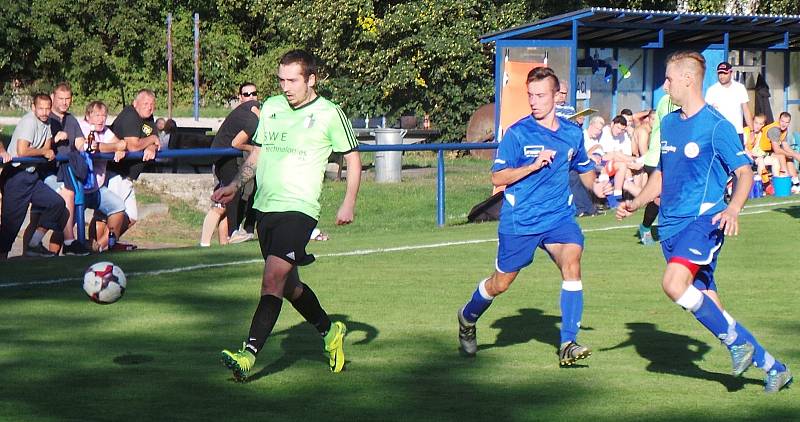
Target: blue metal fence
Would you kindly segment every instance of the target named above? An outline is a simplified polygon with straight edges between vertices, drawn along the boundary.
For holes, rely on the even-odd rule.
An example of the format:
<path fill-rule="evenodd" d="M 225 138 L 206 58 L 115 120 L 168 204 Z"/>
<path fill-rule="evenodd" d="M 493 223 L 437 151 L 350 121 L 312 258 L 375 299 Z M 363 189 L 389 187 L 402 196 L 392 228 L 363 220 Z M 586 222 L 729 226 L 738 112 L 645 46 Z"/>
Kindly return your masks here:
<path fill-rule="evenodd" d="M 465 150 L 496 149 L 499 143 L 448 143 L 426 144 L 392 145 L 373 145 L 359 144 L 359 152 L 411 151 L 437 151 L 437 226 L 441 227 L 445 226 L 445 173 L 444 152 L 454 150 Z M 186 149 L 168 150 L 157 154 L 157 158 L 179 158 L 202 157 L 241 156 L 243 152 L 234 148 L 200 148 L 196 149 Z M 83 198 L 82 192 L 76 192 L 75 210 L 74 215 L 76 224 L 80 227 L 85 226 L 83 201 L 77 198 Z M 12 162 L 29 164 L 47 162 L 43 157 L 17 157 Z M 125 160 L 141 160 L 143 156 L 143 151 L 126 153 Z M 113 160 L 114 153 L 95 153 L 93 157 L 103 159 Z M 68 155 L 59 154 L 55 160 L 62 162 L 69 162 Z M 79 241 L 85 241 L 85 235 L 84 230 L 78 230 L 77 237 Z M 77 190 L 82 190 L 81 183 L 73 183 Z"/>

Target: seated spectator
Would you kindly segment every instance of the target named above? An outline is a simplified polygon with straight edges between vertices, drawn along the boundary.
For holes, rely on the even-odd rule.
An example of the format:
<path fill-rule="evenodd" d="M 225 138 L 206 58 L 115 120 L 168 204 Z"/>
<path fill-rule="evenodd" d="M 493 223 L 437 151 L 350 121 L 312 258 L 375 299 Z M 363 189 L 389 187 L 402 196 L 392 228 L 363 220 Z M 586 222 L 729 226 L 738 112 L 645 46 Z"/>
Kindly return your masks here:
<path fill-rule="evenodd" d="M 64 200 L 41 180 L 36 165 L 15 163 L 4 167 L 0 176 L 0 191 L 2 191 L 2 211 L 0 215 L 0 259 L 6 259 L 20 230 L 29 206 L 38 207 L 41 211 L 41 216 L 24 252 L 26 256 L 52 257 L 57 255 L 41 243 L 48 230 L 62 232 L 67 223 L 67 211 Z M 48 122 L 52 101 L 47 94 L 40 93 L 33 96 L 31 111 L 21 118 L 14 131 L 9 147 L 10 157 L 43 157 L 52 163 L 56 155 L 52 147 L 53 140 Z"/>
<path fill-rule="evenodd" d="M 632 154 L 632 142 L 626 131 L 628 125 L 627 120 L 623 115 L 618 115 L 612 120 L 611 124 L 603 128 L 600 140 L 603 156 L 600 178 L 601 182 L 613 177 L 613 195 L 609 200 L 609 206 L 615 207 L 618 202 L 622 200 L 623 190 L 629 190 L 635 196 L 638 192 L 631 178 L 631 170 L 638 170 L 642 167 L 641 163 L 637 163 Z"/>
<path fill-rule="evenodd" d="M 597 166 L 601 165 L 603 157 L 603 152 L 602 147 L 600 144 L 600 140 L 605 124 L 605 120 L 600 116 L 595 116 L 590 119 L 588 127 L 584 131 L 584 146 L 588 156 L 595 162 Z"/>
<path fill-rule="evenodd" d="M 800 161 L 800 153 L 793 150 L 787 141 L 788 130 L 791 122 L 791 115 L 787 112 L 782 112 L 777 122 L 765 127 L 762 131 L 766 131 L 766 135 L 770 142 L 773 156 L 780 162 L 782 172 L 787 172 L 791 176 L 792 186 L 792 193 L 800 193 L 800 181 L 795 163 L 795 161 Z"/>
<path fill-rule="evenodd" d="M 762 138 L 767 138 L 764 130 L 766 119 L 765 114 L 758 114 L 753 119 L 753 129 L 746 126 L 743 128 L 744 132 L 745 152 L 755 163 L 757 170 L 756 174 L 762 177 L 762 182 L 767 182 L 769 179 L 769 174 L 766 169 L 768 165 L 773 176 L 780 176 L 781 165 L 778 159 L 774 156 L 765 152 L 761 148 L 762 142 Z"/>
<path fill-rule="evenodd" d="M 123 159 L 126 153 L 126 142 L 117 138 L 106 125 L 107 111 L 107 106 L 100 101 L 93 101 L 87 105 L 84 119 L 79 123 L 84 136 L 76 141 L 76 148 L 83 153 L 83 157 L 91 162 L 86 164 L 90 170 L 83 182 L 85 207 L 96 211 L 90 226 L 90 239 L 94 242 L 93 249 L 98 251 L 113 250 L 129 250 L 123 245 L 118 247 L 115 241 L 122 233 L 122 227 L 125 221 L 125 202 L 107 187 L 107 159 L 92 159 L 89 154 L 97 153 L 114 153 L 114 161 L 118 162 Z"/>

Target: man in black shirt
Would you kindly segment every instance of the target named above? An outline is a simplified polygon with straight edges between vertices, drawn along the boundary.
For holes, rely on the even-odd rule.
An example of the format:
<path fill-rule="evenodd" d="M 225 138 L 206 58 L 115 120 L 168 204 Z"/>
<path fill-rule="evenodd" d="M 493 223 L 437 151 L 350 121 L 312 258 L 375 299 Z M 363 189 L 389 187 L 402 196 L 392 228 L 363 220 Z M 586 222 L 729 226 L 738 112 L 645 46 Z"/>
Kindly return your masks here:
<path fill-rule="evenodd" d="M 247 154 L 251 152 L 253 148 L 251 141 L 258 125 L 260 104 L 258 100 L 256 87 L 253 83 L 247 82 L 239 86 L 239 99 L 240 103 L 224 120 L 212 142 L 211 148 L 218 148 L 233 147 L 243 151 Z M 221 244 L 227 243 L 228 238 L 239 226 L 238 208 L 243 205 L 241 201 L 241 194 L 237 193 L 235 198 L 229 204 L 213 204 L 205 217 L 200 242 L 201 246 L 209 246 L 215 228 L 219 227 L 219 238 Z M 238 173 L 240 163 L 238 157 L 219 157 L 214 166 L 215 175 L 219 183 L 215 189 L 228 184 L 232 182 Z"/>

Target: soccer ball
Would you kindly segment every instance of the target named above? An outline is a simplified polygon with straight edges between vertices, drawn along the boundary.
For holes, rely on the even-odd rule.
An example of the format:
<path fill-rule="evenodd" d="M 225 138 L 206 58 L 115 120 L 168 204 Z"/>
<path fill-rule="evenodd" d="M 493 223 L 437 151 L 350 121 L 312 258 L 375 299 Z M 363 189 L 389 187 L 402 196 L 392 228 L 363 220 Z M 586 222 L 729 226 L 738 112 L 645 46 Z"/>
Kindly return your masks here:
<path fill-rule="evenodd" d="M 125 292 L 126 286 L 126 277 L 121 268 L 110 262 L 99 262 L 90 266 L 85 272 L 83 284 L 83 289 L 92 301 L 101 304 L 110 304 L 119 300 Z"/>

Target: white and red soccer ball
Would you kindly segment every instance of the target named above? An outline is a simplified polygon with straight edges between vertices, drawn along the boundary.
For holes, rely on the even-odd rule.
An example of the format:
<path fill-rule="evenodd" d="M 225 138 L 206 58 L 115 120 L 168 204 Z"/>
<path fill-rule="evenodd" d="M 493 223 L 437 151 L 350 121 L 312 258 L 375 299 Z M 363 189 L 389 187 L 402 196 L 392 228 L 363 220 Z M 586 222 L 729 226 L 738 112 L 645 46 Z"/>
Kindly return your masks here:
<path fill-rule="evenodd" d="M 85 272 L 83 284 L 83 289 L 92 301 L 101 304 L 110 304 L 119 300 L 124 294 L 126 287 L 126 277 L 121 268 L 110 262 L 99 262 L 90 266 Z"/>

